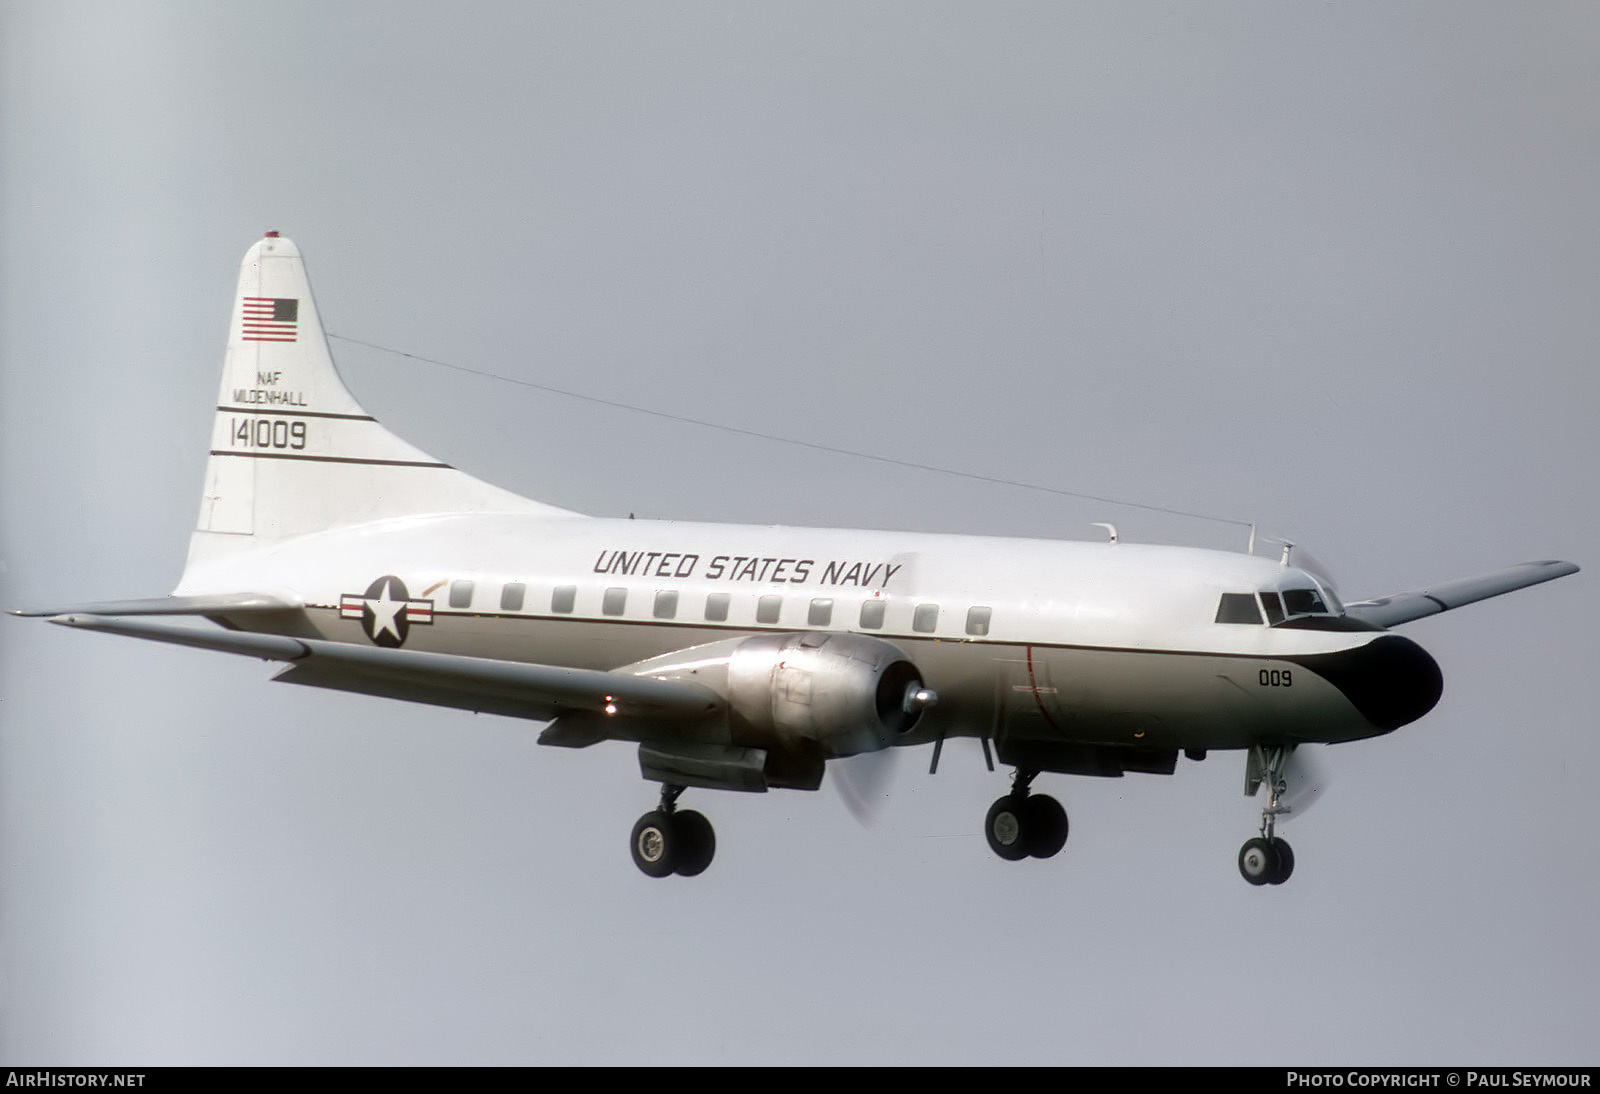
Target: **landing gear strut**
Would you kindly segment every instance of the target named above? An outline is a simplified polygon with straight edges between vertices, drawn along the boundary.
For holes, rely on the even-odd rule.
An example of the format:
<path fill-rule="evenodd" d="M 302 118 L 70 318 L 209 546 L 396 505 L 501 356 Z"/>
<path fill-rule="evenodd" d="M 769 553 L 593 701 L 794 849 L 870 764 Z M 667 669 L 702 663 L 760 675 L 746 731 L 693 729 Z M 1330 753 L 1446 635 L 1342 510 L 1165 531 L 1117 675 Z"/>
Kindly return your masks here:
<path fill-rule="evenodd" d="M 660 878 L 675 873 L 685 877 L 698 875 L 708 867 L 715 853 L 715 834 L 710 822 L 698 811 L 676 809 L 676 802 L 685 787 L 663 783 L 659 808 L 642 816 L 633 828 L 630 847 L 634 863 L 647 876 Z"/>
<path fill-rule="evenodd" d="M 1288 842 L 1274 835 L 1276 817 L 1290 811 L 1280 800 L 1286 788 L 1285 770 L 1294 746 L 1258 746 L 1252 748 L 1247 764 L 1246 793 L 1255 793 L 1262 781 L 1268 785 L 1268 800 L 1263 809 L 1259 836 L 1246 841 L 1239 852 L 1238 867 L 1243 878 L 1252 885 L 1281 884 L 1289 878 L 1294 869 L 1294 855 Z"/>
<path fill-rule="evenodd" d="M 1037 772 L 1018 767 L 1011 792 L 995 801 L 988 812 L 985 823 L 985 835 L 991 850 L 1002 859 L 1015 862 L 1027 857 L 1052 858 L 1064 847 L 1068 834 L 1068 821 L 1065 811 L 1056 799 L 1047 795 L 1030 795 L 1029 788 Z"/>

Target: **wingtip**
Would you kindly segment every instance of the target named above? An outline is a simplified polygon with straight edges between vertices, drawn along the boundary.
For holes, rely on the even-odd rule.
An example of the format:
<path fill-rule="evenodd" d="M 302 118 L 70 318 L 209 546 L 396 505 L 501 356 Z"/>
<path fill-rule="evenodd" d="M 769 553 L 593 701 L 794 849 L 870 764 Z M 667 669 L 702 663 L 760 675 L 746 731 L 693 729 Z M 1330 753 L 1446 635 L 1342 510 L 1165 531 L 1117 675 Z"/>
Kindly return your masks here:
<path fill-rule="evenodd" d="M 1556 577 L 1565 576 L 1579 572 L 1581 568 L 1575 563 L 1563 560 L 1545 559 L 1523 564 L 1530 568 L 1554 571 L 1549 575 L 1552 579 Z"/>

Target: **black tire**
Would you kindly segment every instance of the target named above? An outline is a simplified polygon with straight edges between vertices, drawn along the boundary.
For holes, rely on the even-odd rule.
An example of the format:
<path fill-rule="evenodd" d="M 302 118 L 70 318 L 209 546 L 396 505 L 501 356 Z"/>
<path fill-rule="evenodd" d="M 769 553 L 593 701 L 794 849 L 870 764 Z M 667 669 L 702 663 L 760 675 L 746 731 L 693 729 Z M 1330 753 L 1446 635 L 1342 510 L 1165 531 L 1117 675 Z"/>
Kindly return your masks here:
<path fill-rule="evenodd" d="M 633 828 L 630 845 L 634 864 L 648 876 L 658 878 L 667 876 L 673 872 L 677 843 L 671 817 L 659 810 L 642 815 Z"/>
<path fill-rule="evenodd" d="M 703 814 L 692 810 L 681 810 L 671 816 L 674 842 L 674 871 L 681 876 L 690 877 L 699 875 L 710 865 L 715 853 L 715 836 L 713 826 Z"/>
<path fill-rule="evenodd" d="M 985 834 L 991 850 L 1002 859 L 1009 861 L 1017 861 L 1029 855 L 1027 799 L 1007 795 L 996 800 L 988 811 L 985 823 Z"/>
<path fill-rule="evenodd" d="M 1241 848 L 1238 858 L 1238 866 L 1242 877 L 1252 885 L 1260 886 L 1269 882 L 1277 870 L 1278 859 L 1273 844 L 1264 838 L 1257 837 L 1246 841 Z"/>
<path fill-rule="evenodd" d="M 1268 879 L 1268 884 L 1279 885 L 1285 882 L 1292 874 L 1295 863 L 1293 852 L 1287 841 L 1280 838 L 1274 838 L 1271 842 L 1276 864 L 1272 874 Z"/>
<path fill-rule="evenodd" d="M 1035 794 L 1029 796 L 1024 803 L 1025 829 L 1029 856 L 1043 859 L 1053 857 L 1061 851 L 1068 837 L 1068 820 L 1065 810 L 1056 799 L 1047 795 Z"/>

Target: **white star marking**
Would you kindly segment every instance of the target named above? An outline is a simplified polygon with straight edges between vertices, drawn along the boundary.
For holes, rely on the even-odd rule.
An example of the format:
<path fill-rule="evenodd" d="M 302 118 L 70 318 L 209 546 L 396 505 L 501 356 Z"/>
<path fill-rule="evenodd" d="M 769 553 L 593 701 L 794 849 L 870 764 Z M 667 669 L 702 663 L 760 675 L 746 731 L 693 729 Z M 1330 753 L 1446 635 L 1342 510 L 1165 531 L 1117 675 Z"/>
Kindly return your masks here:
<path fill-rule="evenodd" d="M 366 602 L 374 614 L 372 636 L 374 641 L 385 631 L 393 634 L 398 643 L 401 639 L 397 618 L 398 614 L 407 608 L 407 600 L 393 598 L 393 581 L 385 581 L 380 597 L 368 598 Z"/>

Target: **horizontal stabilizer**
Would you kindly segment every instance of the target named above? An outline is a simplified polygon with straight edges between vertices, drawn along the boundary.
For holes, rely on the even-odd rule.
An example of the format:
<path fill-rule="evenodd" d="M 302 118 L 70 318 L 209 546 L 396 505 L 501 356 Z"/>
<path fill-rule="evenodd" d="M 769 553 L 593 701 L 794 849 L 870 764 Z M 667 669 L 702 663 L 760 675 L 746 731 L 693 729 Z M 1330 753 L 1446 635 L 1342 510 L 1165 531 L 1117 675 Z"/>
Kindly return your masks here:
<path fill-rule="evenodd" d="M 1425 588 L 1345 605 L 1347 614 L 1360 620 L 1382 627 L 1390 627 L 1578 572 L 1579 567 L 1569 562 L 1547 560 L 1525 563 L 1481 575 L 1449 581 Z"/>
<path fill-rule="evenodd" d="M 49 622 L 72 627 L 291 663 L 278 679 L 288 682 L 543 720 L 570 709 L 626 718 L 696 720 L 716 712 L 723 705 L 720 696 L 698 684 L 587 670 L 421 651 L 359 646 L 318 639 L 289 637 L 149 621 L 121 620 L 86 614 L 58 615 Z"/>
<path fill-rule="evenodd" d="M 12 609 L 11 614 L 30 617 L 81 614 L 104 616 L 201 615 L 231 614 L 245 612 L 295 610 L 304 606 L 301 600 L 261 593 L 235 593 L 214 595 L 158 597 L 154 598 L 96 602 L 57 607 L 32 609 Z"/>

